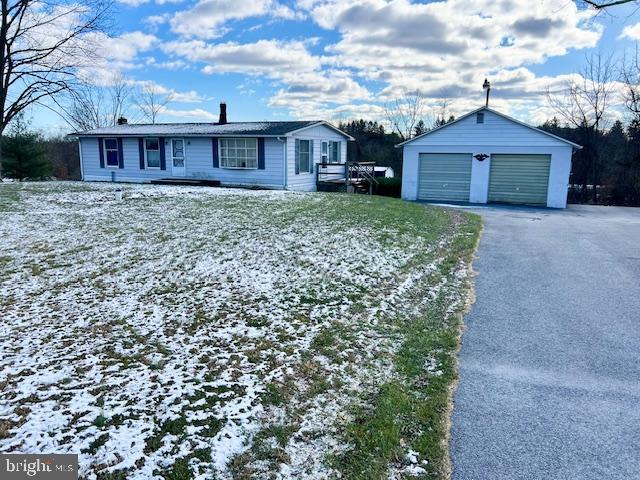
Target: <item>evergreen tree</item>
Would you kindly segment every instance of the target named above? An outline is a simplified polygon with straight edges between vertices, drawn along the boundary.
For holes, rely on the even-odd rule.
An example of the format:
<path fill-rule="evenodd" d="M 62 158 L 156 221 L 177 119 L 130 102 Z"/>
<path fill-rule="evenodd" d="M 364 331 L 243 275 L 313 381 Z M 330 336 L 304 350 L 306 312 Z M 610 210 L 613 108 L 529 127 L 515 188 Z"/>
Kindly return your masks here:
<path fill-rule="evenodd" d="M 415 136 L 419 136 L 425 133 L 426 133 L 427 129 L 425 124 L 423 120 L 419 120 L 419 121 L 414 128 L 414 132 Z"/>
<path fill-rule="evenodd" d="M 396 133 L 389 133 L 385 132 L 384 126 L 375 121 L 369 121 L 362 119 L 339 123 L 339 128 L 353 137 L 356 142 L 349 142 L 348 147 L 348 160 L 360 162 L 374 162 L 378 166 L 387 166 L 392 168 L 396 176 L 401 175 L 402 165 L 402 150 L 393 147 L 402 141 Z"/>
<path fill-rule="evenodd" d="M 46 155 L 42 138 L 38 133 L 29 131 L 29 124 L 25 121 L 23 115 L 15 118 L 12 124 L 8 135 L 2 138 L 2 146 L 4 161 L 2 166 L 4 176 L 17 179 L 21 181 L 25 179 L 41 179 L 51 174 L 52 170 L 52 166 Z"/>
<path fill-rule="evenodd" d="M 630 123 L 627 128 L 627 136 L 628 140 L 626 154 L 620 164 L 613 194 L 615 203 L 625 205 L 640 206 L 640 117 L 636 116 Z"/>

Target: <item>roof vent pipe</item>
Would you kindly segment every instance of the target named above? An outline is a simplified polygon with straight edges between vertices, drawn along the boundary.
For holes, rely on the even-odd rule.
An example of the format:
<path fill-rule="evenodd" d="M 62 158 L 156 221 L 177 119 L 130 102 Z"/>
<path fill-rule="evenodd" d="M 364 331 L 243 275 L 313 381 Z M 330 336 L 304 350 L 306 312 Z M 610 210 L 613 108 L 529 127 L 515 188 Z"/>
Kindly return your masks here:
<path fill-rule="evenodd" d="M 227 116 L 226 103 L 221 101 L 220 106 L 219 121 L 218 123 L 222 125 L 227 124 Z"/>

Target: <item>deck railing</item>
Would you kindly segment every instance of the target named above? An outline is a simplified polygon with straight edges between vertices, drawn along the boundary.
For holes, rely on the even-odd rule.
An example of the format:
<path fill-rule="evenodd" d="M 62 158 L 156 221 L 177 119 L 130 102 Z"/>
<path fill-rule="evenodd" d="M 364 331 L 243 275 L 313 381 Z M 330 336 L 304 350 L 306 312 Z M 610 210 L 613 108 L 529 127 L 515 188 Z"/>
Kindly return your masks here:
<path fill-rule="evenodd" d="M 347 191 L 367 191 L 371 195 L 379 182 L 375 177 L 375 162 L 347 162 L 345 163 L 320 163 L 316 164 L 316 178 L 317 184 L 340 184 L 345 186 Z"/>

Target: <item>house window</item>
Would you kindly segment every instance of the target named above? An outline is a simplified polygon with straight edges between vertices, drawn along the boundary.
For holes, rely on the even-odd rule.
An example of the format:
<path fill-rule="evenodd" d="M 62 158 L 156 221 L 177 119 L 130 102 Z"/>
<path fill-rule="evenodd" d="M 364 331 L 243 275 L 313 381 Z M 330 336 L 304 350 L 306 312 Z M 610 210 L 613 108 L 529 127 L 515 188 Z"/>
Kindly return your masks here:
<path fill-rule="evenodd" d="M 484 113 L 482 112 L 478 112 L 476 116 L 476 123 L 480 124 L 484 123 Z"/>
<path fill-rule="evenodd" d="M 145 154 L 146 164 L 147 168 L 160 168 L 160 143 L 158 138 L 145 138 Z"/>
<path fill-rule="evenodd" d="M 298 173 L 306 173 L 310 172 L 311 156 L 311 144 L 312 140 L 298 140 L 298 148 L 296 161 L 298 166 Z"/>
<path fill-rule="evenodd" d="M 257 139 L 253 138 L 223 138 L 219 140 L 219 150 L 220 164 L 222 168 L 245 169 L 257 169 Z"/>
<path fill-rule="evenodd" d="M 106 166 L 111 167 L 118 167 L 119 165 L 118 148 L 117 139 L 113 138 L 105 138 L 104 141 L 104 156 L 106 160 Z"/>
<path fill-rule="evenodd" d="M 331 141 L 333 142 L 329 142 L 330 149 L 329 154 L 329 162 L 332 163 L 340 163 L 341 157 L 340 153 L 341 142 L 337 141 Z"/>
<path fill-rule="evenodd" d="M 321 157 L 322 163 L 340 163 L 341 158 L 340 153 L 340 142 L 336 141 L 322 141 L 321 146 Z"/>

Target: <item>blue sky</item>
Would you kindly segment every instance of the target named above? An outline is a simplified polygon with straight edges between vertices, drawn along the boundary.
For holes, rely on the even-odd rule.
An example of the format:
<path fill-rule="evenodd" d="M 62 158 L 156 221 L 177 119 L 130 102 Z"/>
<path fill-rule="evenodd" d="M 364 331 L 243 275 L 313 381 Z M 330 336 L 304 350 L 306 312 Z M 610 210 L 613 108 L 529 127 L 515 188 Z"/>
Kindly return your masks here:
<path fill-rule="evenodd" d="M 425 96 L 429 113 L 435 113 L 446 100 L 448 113 L 460 114 L 483 104 L 482 81 L 486 75 L 493 83 L 492 106 L 535 124 L 552 115 L 545 96 L 547 89 L 560 89 L 584 62 L 585 54 L 596 52 L 622 54 L 640 39 L 640 17 L 632 6 L 619 7 L 609 15 L 595 15 L 566 0 L 453 0 L 426 3 L 379 0 L 336 1 L 332 0 L 121 0 L 114 8 L 112 37 L 101 42 L 102 48 L 90 81 L 106 86 L 117 73 L 137 88 L 146 83 L 173 98 L 159 118 L 163 121 L 214 121 L 220 100 L 227 101 L 230 121 L 277 119 L 320 118 L 336 122 L 352 118 L 383 119 L 383 104 L 408 92 L 419 91 Z M 62 121 L 50 112 L 39 110 L 31 112 L 36 126 L 51 132 L 66 130 Z"/>

